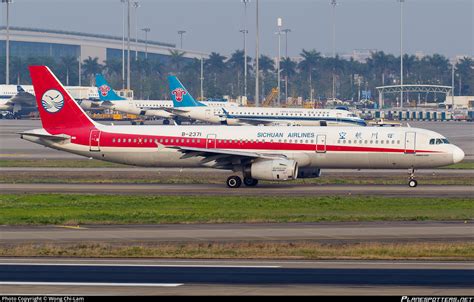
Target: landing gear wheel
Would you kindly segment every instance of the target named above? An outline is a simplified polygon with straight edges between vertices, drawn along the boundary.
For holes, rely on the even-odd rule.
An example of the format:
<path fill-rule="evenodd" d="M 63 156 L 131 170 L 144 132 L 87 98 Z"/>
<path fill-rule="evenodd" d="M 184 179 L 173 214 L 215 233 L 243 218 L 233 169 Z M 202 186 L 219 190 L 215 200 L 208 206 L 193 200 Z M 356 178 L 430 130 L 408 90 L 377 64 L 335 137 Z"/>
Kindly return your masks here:
<path fill-rule="evenodd" d="M 415 179 L 415 169 L 412 167 L 409 172 L 410 176 L 409 174 L 409 181 L 408 183 L 409 187 L 413 188 L 417 186 L 417 181 Z"/>
<path fill-rule="evenodd" d="M 241 178 L 238 176 L 231 176 L 227 179 L 226 183 L 229 188 L 239 188 L 241 186 L 242 182 Z"/>
<path fill-rule="evenodd" d="M 163 125 L 169 125 L 170 123 L 170 121 L 166 119 L 164 120 L 163 121 Z"/>
<path fill-rule="evenodd" d="M 252 187 L 256 186 L 258 184 L 258 180 L 256 179 L 254 179 L 250 177 L 244 177 L 243 182 L 245 186 Z"/>

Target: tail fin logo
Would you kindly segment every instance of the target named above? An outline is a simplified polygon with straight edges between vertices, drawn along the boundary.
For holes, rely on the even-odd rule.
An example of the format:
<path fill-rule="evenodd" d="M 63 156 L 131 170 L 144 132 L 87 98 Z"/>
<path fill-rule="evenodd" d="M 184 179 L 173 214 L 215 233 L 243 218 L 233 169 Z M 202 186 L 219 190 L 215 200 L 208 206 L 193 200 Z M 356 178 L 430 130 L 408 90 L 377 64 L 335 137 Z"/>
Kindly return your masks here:
<path fill-rule="evenodd" d="M 101 85 L 98 89 L 100 91 L 101 95 L 105 97 L 106 96 L 107 96 L 110 90 L 110 87 L 104 84 L 105 85 Z"/>
<path fill-rule="evenodd" d="M 64 106 L 64 97 L 59 91 L 54 89 L 50 89 L 44 93 L 41 99 L 41 103 L 43 108 L 48 112 L 51 113 L 55 113 L 60 111 Z"/>
<path fill-rule="evenodd" d="M 175 97 L 177 102 L 181 102 L 183 100 L 183 96 L 187 94 L 187 92 L 183 89 L 181 88 L 177 88 L 173 90 L 172 93 Z"/>

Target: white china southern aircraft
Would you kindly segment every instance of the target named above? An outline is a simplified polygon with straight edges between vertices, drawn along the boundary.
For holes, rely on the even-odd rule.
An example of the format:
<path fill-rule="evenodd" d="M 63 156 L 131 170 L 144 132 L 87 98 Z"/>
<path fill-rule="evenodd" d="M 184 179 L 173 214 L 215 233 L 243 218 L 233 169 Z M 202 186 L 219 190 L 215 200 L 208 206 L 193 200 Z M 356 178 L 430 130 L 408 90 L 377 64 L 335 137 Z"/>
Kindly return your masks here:
<path fill-rule="evenodd" d="M 146 116 L 154 116 L 164 118 L 163 124 L 170 124 L 170 119 L 174 119 L 178 123 L 180 123 L 179 116 L 162 109 L 173 108 L 173 102 L 170 100 L 130 100 L 122 97 L 117 94 L 101 74 L 96 74 L 96 85 L 98 89 L 98 94 L 101 101 L 101 107 L 114 110 L 121 112 Z M 203 102 L 204 105 L 210 108 L 217 106 L 223 106 L 221 102 Z M 226 102 L 224 106 L 229 107 L 237 106 L 238 104 Z"/>
<path fill-rule="evenodd" d="M 225 108 L 221 107 L 213 108 L 209 108 L 200 102 L 196 101 L 176 76 L 168 76 L 171 96 L 174 107 L 165 109 L 180 116 L 203 121 L 216 124 L 241 125 L 287 125 L 310 126 L 367 126 L 366 122 L 355 114 L 347 110 L 329 109 L 277 108 L 245 107 Z"/>
<path fill-rule="evenodd" d="M 255 186 L 259 180 L 293 180 L 297 178 L 319 177 L 321 168 L 345 168 L 368 169 L 374 168 L 393 169 L 411 169 L 409 187 L 415 187 L 414 170 L 420 168 L 432 168 L 460 162 L 464 157 L 464 152 L 456 146 L 449 143 L 441 134 L 423 129 L 400 127 L 393 128 L 375 127 L 310 127 L 200 126 L 111 126 L 99 124 L 90 119 L 76 103 L 48 68 L 44 66 L 30 66 L 30 72 L 36 94 L 37 103 L 43 127 L 20 133 L 22 138 L 52 148 L 96 159 L 132 165 L 151 167 L 207 167 L 232 170 L 243 174 L 245 186 Z M 232 176 L 227 179 L 227 186 L 234 188 L 239 187 L 243 180 L 238 176 Z"/>

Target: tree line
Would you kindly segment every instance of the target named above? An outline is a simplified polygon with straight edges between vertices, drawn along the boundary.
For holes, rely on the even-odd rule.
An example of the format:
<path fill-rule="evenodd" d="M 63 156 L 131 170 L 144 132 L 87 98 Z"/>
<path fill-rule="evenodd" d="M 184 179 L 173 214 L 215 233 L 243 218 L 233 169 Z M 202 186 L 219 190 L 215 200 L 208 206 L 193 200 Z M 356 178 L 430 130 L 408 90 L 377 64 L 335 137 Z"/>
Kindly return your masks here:
<path fill-rule="evenodd" d="M 302 97 L 306 99 L 323 100 L 332 98 L 333 72 L 335 77 L 336 98 L 344 100 L 359 100 L 361 90 L 372 91 L 372 98 L 376 97 L 375 87 L 385 85 L 398 85 L 400 81 L 400 57 L 380 51 L 373 52 L 365 62 L 323 56 L 317 50 L 302 50 L 299 61 L 288 57 L 283 57 L 280 62 L 282 99 L 285 98 L 285 80 L 288 84 L 288 97 Z M 184 58 L 185 53 L 178 50 L 172 50 L 167 60 L 139 58 L 131 61 L 131 87 L 135 92 L 135 97 L 143 99 L 169 99 L 166 77 L 170 74 L 176 74 L 196 98 L 200 95 L 200 82 L 201 60 Z M 234 98 L 244 94 L 244 51 L 236 50 L 229 57 L 213 52 L 204 61 L 204 97 L 220 98 L 226 94 Z M 452 65 L 445 56 L 438 54 L 429 55 L 421 58 L 412 55 L 404 54 L 404 84 L 430 84 L 451 86 Z M 27 69 L 29 65 L 48 65 L 64 84 L 73 86 L 79 84 L 79 63 L 76 57 L 31 57 L 27 58 L 11 57 L 10 64 L 10 84 L 27 84 L 31 83 Z M 87 57 L 81 64 L 81 85 L 92 85 L 95 73 L 103 73 L 116 90 L 122 88 L 122 63 L 120 59 L 110 59 L 102 63 L 96 58 Z M 455 64 L 455 95 L 474 95 L 474 60 L 469 57 L 464 57 Z M 260 95 L 262 99 L 277 85 L 277 73 L 275 60 L 263 54 L 259 59 L 260 79 Z M 248 70 L 247 83 L 248 98 L 253 101 L 255 93 L 255 76 L 254 59 L 247 57 Z M 0 82 L 5 83 L 5 58 L 0 59 Z"/>

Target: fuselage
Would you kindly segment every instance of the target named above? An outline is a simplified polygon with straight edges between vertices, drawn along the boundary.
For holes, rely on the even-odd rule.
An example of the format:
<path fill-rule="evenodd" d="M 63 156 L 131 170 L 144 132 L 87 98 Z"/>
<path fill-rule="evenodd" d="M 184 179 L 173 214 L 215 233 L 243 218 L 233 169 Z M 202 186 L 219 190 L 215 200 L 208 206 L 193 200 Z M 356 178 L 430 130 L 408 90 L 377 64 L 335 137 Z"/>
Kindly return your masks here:
<path fill-rule="evenodd" d="M 355 114 L 349 111 L 333 109 L 313 109 L 291 108 L 265 108 L 247 107 L 225 108 L 207 108 L 203 106 L 201 107 L 192 107 L 186 108 L 187 112 L 177 114 L 182 116 L 211 123 L 218 124 L 224 123 L 230 125 L 258 124 L 267 125 L 271 124 L 278 125 L 318 126 L 366 126 L 365 121 L 360 118 Z"/>
<path fill-rule="evenodd" d="M 114 126 L 96 125 L 95 129 L 85 128 L 73 128 L 65 130 L 70 139 L 59 142 L 26 135 L 22 138 L 53 148 L 102 160 L 132 165 L 151 167 L 200 167 L 209 165 L 213 163 L 202 163 L 202 158 L 196 156 L 183 159 L 178 147 L 187 147 L 254 152 L 261 154 L 280 154 L 297 161 L 299 167 L 334 168 L 355 168 L 359 169 L 380 168 L 398 169 L 413 168 L 430 168 L 447 165 L 461 161 L 465 154 L 461 149 L 451 144 L 441 135 L 435 132 L 423 129 L 399 127 L 395 128 L 373 127 L 265 127 L 243 126 L 238 127 L 192 126 Z M 46 133 L 45 129 L 36 129 L 38 133 Z"/>
<path fill-rule="evenodd" d="M 162 109 L 173 108 L 173 102 L 169 100 L 118 100 L 116 101 L 110 101 L 104 102 L 104 107 L 115 110 L 120 112 L 148 116 L 155 116 L 163 118 L 171 118 L 175 116 L 175 114 L 170 113 Z M 209 108 L 220 108 L 223 106 L 227 108 L 237 107 L 237 104 L 229 102 L 202 102 Z"/>

